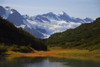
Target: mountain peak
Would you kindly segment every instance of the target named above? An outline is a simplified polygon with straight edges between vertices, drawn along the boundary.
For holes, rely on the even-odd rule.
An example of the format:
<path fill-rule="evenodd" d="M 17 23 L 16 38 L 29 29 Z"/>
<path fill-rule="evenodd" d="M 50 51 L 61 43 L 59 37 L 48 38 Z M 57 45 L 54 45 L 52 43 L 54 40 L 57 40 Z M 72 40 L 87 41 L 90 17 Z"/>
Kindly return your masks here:
<path fill-rule="evenodd" d="M 60 15 L 68 15 L 63 11 L 58 14 Z"/>
<path fill-rule="evenodd" d="M 51 14 L 51 15 L 55 13 L 52 12 L 50 12 L 46 14 Z"/>
<path fill-rule="evenodd" d="M 54 19 L 58 20 L 57 15 L 52 12 L 51 12 L 41 15 L 44 16 L 48 18 L 49 19 Z"/>
<path fill-rule="evenodd" d="M 52 16 L 56 15 L 52 12 L 48 12 L 50 13 L 43 14 L 43 16 Z"/>
<path fill-rule="evenodd" d="M 91 21 L 92 23 L 93 19 L 86 17 L 84 20 L 88 22 L 89 21 Z"/>
<path fill-rule="evenodd" d="M 8 6 L 4 7 L 7 8 L 11 8 Z"/>
<path fill-rule="evenodd" d="M 10 10 L 14 9 L 8 6 L 5 6 L 7 7 L 3 7 L 8 10 Z"/>

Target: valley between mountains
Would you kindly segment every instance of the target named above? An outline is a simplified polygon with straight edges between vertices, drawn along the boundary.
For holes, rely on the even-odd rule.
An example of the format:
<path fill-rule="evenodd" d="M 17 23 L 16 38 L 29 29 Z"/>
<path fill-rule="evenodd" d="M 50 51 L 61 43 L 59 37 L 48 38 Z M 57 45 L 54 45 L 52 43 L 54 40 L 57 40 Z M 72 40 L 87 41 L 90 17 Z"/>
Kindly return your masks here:
<path fill-rule="evenodd" d="M 81 19 L 79 18 L 70 17 L 67 13 L 63 12 L 59 13 L 60 14 L 55 14 L 52 12 L 50 12 L 45 14 L 33 16 L 26 15 L 22 15 L 16 10 L 7 6 L 7 7 L 0 6 L 0 56 L 8 56 L 17 57 L 15 56 L 22 57 L 59 57 L 68 57 L 75 58 L 79 57 L 86 58 L 100 58 L 100 17 L 94 20 L 90 18 Z"/>

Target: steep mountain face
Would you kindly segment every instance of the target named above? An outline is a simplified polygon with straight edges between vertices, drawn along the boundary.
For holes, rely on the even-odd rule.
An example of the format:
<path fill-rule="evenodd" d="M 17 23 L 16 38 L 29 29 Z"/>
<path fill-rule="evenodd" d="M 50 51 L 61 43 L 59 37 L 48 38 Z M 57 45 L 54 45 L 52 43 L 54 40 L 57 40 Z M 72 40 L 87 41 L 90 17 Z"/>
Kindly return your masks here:
<path fill-rule="evenodd" d="M 23 28 L 25 30 L 33 35 L 38 38 L 43 38 L 44 37 L 42 33 L 41 35 L 41 32 L 37 32 L 39 31 L 37 30 L 30 26 L 32 25 L 29 23 L 28 22 L 19 12 L 14 9 L 13 9 L 9 7 L 8 6 L 4 8 L 5 7 L 0 6 L 0 16 L 1 16 L 13 23 L 15 26 Z M 36 35 L 39 34 L 38 36 Z M 33 31 L 34 31 L 34 32 L 33 33 Z"/>
<path fill-rule="evenodd" d="M 0 16 L 3 16 L 5 14 L 5 10 L 1 5 L 0 7 Z"/>
<path fill-rule="evenodd" d="M 18 26 L 24 24 L 23 21 L 24 20 L 25 20 L 16 10 L 12 9 L 11 8 L 12 14 L 9 15 L 7 19 L 15 25 Z M 17 18 L 16 19 L 16 17 L 17 17 Z"/>
<path fill-rule="evenodd" d="M 12 22 L 15 26 L 23 28 L 25 30 L 33 35 L 38 38 L 45 39 L 43 38 L 47 38 L 52 34 L 58 32 L 60 32 L 65 31 L 65 30 L 70 28 L 74 28 L 78 26 L 82 23 L 92 22 L 93 20 L 89 18 L 82 19 L 78 18 L 75 18 L 71 17 L 64 12 L 61 12 L 61 13 L 57 15 L 51 12 L 45 14 L 33 16 L 26 15 L 22 15 L 17 11 L 14 9 L 9 8 L 11 7 L 4 7 L 0 6 L 0 16 L 1 16 L 8 20 Z"/>
<path fill-rule="evenodd" d="M 64 48 L 73 48 L 88 49 L 100 49 L 100 38 L 99 40 L 100 36 L 100 18 L 97 18 L 94 22 L 90 23 L 85 23 L 79 26 L 74 29 L 69 29 L 65 31 L 60 33 L 56 33 L 50 36 L 47 40 L 47 44 L 50 46 L 60 46 Z"/>
<path fill-rule="evenodd" d="M 35 37 L 39 38 L 43 38 L 40 36 L 44 36 L 39 32 L 37 30 L 37 29 L 32 28 L 31 30 L 29 27 L 25 26 L 24 29 L 25 31 L 29 32 L 33 35 L 35 35 Z"/>
<path fill-rule="evenodd" d="M 72 21 L 72 18 L 64 12 L 61 12 L 58 17 L 62 20 L 66 20 L 64 21 L 68 22 Z"/>
<path fill-rule="evenodd" d="M 44 17 L 45 17 L 50 20 L 50 19 L 59 20 L 58 16 L 55 14 L 51 12 L 50 12 L 46 14 L 41 15 Z"/>

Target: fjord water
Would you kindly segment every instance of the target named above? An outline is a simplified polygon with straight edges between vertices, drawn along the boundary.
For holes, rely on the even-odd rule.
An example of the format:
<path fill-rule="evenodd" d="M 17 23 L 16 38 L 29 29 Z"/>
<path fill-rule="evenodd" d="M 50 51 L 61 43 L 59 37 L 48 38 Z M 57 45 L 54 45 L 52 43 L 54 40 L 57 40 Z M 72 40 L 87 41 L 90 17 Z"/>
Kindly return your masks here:
<path fill-rule="evenodd" d="M 0 67 L 100 67 L 100 62 L 96 61 L 88 60 L 81 60 L 77 59 L 79 60 L 73 59 L 60 58 L 56 58 L 42 57 L 36 57 L 32 58 L 28 57 L 30 58 L 26 57 L 18 57 L 14 58 L 10 57 L 3 57 L 5 58 L 0 58 Z"/>

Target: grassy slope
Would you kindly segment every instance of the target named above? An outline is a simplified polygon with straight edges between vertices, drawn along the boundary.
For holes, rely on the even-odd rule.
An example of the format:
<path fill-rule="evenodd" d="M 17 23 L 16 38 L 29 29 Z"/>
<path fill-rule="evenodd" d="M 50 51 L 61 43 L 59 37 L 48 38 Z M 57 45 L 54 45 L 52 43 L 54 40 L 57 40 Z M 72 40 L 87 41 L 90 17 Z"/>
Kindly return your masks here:
<path fill-rule="evenodd" d="M 50 46 L 60 46 L 64 48 L 73 48 L 86 49 L 90 49 L 91 50 L 96 49 L 100 49 L 100 18 L 97 18 L 94 22 L 90 23 L 85 23 L 74 29 L 69 29 L 61 33 L 56 33 L 52 35 L 51 36 L 51 37 L 47 39 L 47 44 Z"/>
<path fill-rule="evenodd" d="M 13 24 L 6 20 L 1 17 L 0 18 L 0 52 L 2 52 L 10 49 L 7 49 L 11 47 L 18 49 L 16 48 L 25 49 L 23 48 L 28 49 L 27 46 L 28 46 L 37 50 L 47 50 L 47 48 L 41 39 L 38 39 L 33 36 L 25 31 L 24 31 L 20 28 L 16 28 Z"/>

